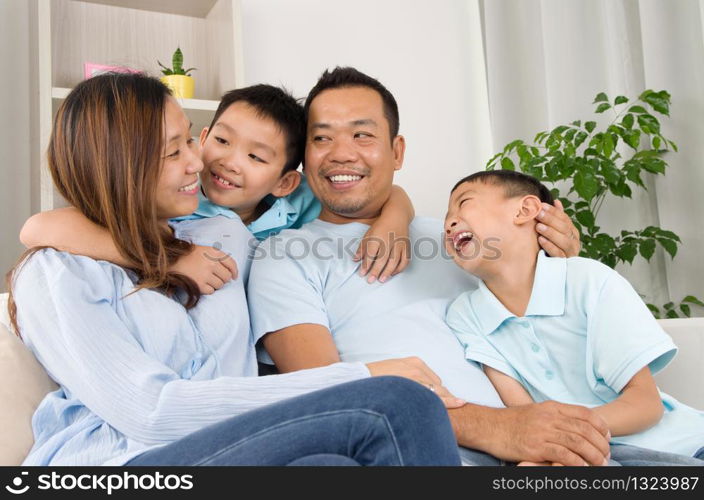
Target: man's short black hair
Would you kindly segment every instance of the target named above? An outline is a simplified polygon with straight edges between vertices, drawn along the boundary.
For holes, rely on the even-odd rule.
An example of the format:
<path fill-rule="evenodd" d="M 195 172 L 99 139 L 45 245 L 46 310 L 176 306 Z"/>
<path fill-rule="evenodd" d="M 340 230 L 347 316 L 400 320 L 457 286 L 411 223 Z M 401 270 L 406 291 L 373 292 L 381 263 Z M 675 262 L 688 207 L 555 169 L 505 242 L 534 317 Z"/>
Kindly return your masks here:
<path fill-rule="evenodd" d="M 466 177 L 457 182 L 451 191 L 451 194 L 462 184 L 470 182 L 480 182 L 504 187 L 506 197 L 509 198 L 528 195 L 533 195 L 539 198 L 542 202 L 554 205 L 554 200 L 550 190 L 537 179 L 521 172 L 508 170 L 492 170 L 477 172 Z"/>
<path fill-rule="evenodd" d="M 259 117 L 268 118 L 274 121 L 284 135 L 286 147 L 286 162 L 282 171 L 282 176 L 285 172 L 296 170 L 303 160 L 306 129 L 303 108 L 298 100 L 284 89 L 266 84 L 259 84 L 251 86 L 232 90 L 223 95 L 210 126 L 212 128 L 225 110 L 234 103 L 242 101 L 253 107 L 256 111 Z"/>
<path fill-rule="evenodd" d="M 333 71 L 325 70 L 314 87 L 310 91 L 305 102 L 304 107 L 306 123 L 309 117 L 309 110 L 312 100 L 323 91 L 332 89 L 354 87 L 365 87 L 376 91 L 381 97 L 383 104 L 383 111 L 389 126 L 390 138 L 392 141 L 398 134 L 400 124 L 398 106 L 394 97 L 388 89 L 377 80 L 363 73 L 352 67 L 336 67 Z"/>

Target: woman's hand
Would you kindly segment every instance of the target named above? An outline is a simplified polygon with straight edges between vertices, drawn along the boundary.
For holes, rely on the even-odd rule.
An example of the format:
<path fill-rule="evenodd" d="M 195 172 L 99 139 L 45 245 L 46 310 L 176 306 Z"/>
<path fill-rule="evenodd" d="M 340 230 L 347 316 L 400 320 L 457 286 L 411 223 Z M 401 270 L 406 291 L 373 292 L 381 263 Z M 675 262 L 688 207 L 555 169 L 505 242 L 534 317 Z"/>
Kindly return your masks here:
<path fill-rule="evenodd" d="M 543 202 L 543 210 L 538 216 L 539 223 L 536 226 L 536 230 L 539 234 L 538 242 L 550 257 L 573 257 L 578 256 L 581 249 L 580 234 L 570 218 L 565 214 L 563 206 L 559 200 L 555 200 L 555 207 Z"/>
<path fill-rule="evenodd" d="M 455 397 L 443 386 L 440 378 L 418 357 L 409 357 L 405 358 L 391 359 L 366 364 L 372 376 L 398 376 L 407 378 L 423 385 L 436 394 L 443 402 L 447 409 L 458 408 L 467 403 L 463 400 Z"/>
<path fill-rule="evenodd" d="M 182 257 L 174 264 L 171 267 L 169 271 L 185 275 L 194 281 L 202 294 L 211 294 L 222 287 L 227 282 L 238 277 L 237 263 L 229 255 L 212 247 L 195 245 L 194 249 L 189 254 Z"/>

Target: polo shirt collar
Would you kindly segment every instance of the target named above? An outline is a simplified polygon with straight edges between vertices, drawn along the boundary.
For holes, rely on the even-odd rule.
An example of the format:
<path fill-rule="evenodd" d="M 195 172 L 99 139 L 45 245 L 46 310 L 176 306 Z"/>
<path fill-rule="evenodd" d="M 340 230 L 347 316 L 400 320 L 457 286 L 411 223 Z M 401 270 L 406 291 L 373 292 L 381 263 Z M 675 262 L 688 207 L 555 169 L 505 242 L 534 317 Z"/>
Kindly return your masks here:
<path fill-rule="evenodd" d="M 281 197 L 277 198 L 272 195 L 268 195 L 265 199 L 265 203 L 269 204 L 269 209 L 248 226 L 251 232 L 258 236 L 261 235 L 267 235 L 273 232 L 277 232 L 290 226 L 297 217 L 299 210 L 290 203 L 287 197 Z"/>
<path fill-rule="evenodd" d="M 234 211 L 229 208 L 218 205 L 210 201 L 204 194 L 201 187 L 199 191 L 198 196 L 199 203 L 194 215 L 204 218 L 212 217 L 220 215 L 230 218 L 234 218 L 238 216 Z"/>
<path fill-rule="evenodd" d="M 250 231 L 262 239 L 272 233 L 288 227 L 296 220 L 299 212 L 289 201 L 287 197 L 278 198 L 268 194 L 264 201 L 269 206 L 268 210 L 248 226 Z M 200 190 L 199 195 L 199 205 L 194 215 L 205 218 L 220 215 L 230 218 L 235 218 L 239 216 L 229 208 L 218 205 L 212 202 Z"/>
<path fill-rule="evenodd" d="M 525 316 L 551 316 L 562 315 L 565 309 L 566 265 L 566 258 L 554 258 L 546 256 L 543 250 L 539 250 L 533 286 Z M 488 335 L 494 332 L 507 319 L 515 317 L 496 297 L 481 280 L 477 289 L 472 293 L 470 299 L 472 307 L 478 317 L 483 335 Z"/>

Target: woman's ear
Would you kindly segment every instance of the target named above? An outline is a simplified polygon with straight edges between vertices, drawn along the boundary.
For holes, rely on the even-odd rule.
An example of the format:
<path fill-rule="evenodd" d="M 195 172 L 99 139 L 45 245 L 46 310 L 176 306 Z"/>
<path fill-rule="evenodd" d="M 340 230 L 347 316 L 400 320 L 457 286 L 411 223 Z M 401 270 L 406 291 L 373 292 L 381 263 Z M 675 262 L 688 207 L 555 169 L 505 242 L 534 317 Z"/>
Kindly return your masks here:
<path fill-rule="evenodd" d="M 200 147 L 202 148 L 207 137 L 209 129 L 208 127 L 204 127 L 201 132 L 200 135 L 199 139 Z"/>
<path fill-rule="evenodd" d="M 300 185 L 301 177 L 299 172 L 294 170 L 286 173 L 279 179 L 271 194 L 276 197 L 284 197 L 293 192 Z"/>
<path fill-rule="evenodd" d="M 518 206 L 518 210 L 515 215 L 514 219 L 514 223 L 520 225 L 535 219 L 542 209 L 542 204 L 539 198 L 533 195 L 526 195 L 520 199 L 520 202 Z"/>

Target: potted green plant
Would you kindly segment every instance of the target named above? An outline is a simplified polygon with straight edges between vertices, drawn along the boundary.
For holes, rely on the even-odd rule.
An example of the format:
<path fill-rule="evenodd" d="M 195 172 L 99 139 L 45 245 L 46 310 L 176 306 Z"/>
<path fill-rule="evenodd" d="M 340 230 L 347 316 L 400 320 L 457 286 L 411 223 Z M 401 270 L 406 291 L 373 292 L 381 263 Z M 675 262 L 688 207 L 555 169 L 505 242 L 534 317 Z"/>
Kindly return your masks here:
<path fill-rule="evenodd" d="M 635 101 L 618 95 L 612 102 L 603 91 L 594 100 L 596 115 L 611 109 L 615 118 L 601 127 L 596 121 L 574 121 L 537 134 L 531 145 L 519 139 L 509 143 L 486 164 L 488 170 L 498 167 L 515 171 L 516 165 L 524 172 L 548 184 L 561 183 L 562 191 L 556 187 L 551 190 L 554 197 L 560 200 L 581 234 L 582 248 L 580 255 L 598 260 L 613 268 L 620 262 L 631 264 L 638 255 L 649 261 L 659 245 L 674 259 L 681 241 L 679 235 L 654 225 L 638 230 L 622 230 L 617 236 L 604 233 L 596 221 L 606 195 L 631 199 L 633 189 L 646 189 L 642 175 L 664 175 L 668 166 L 664 156 L 678 150 L 674 142 L 663 136 L 657 114 L 669 116 L 670 94 L 666 91 L 645 90 Z M 691 315 L 691 305 L 704 306 L 698 298 L 688 294 L 679 304 L 669 302 L 661 307 L 647 304 L 656 317 L 674 318 Z"/>
<path fill-rule="evenodd" d="M 194 94 L 195 83 L 193 78 L 189 75 L 195 68 L 183 69 L 183 53 L 178 47 L 172 57 L 172 68 L 164 66 L 159 60 L 158 63 L 161 68 L 164 75 L 161 79 L 173 92 L 174 97 L 179 98 L 192 98 Z"/>

